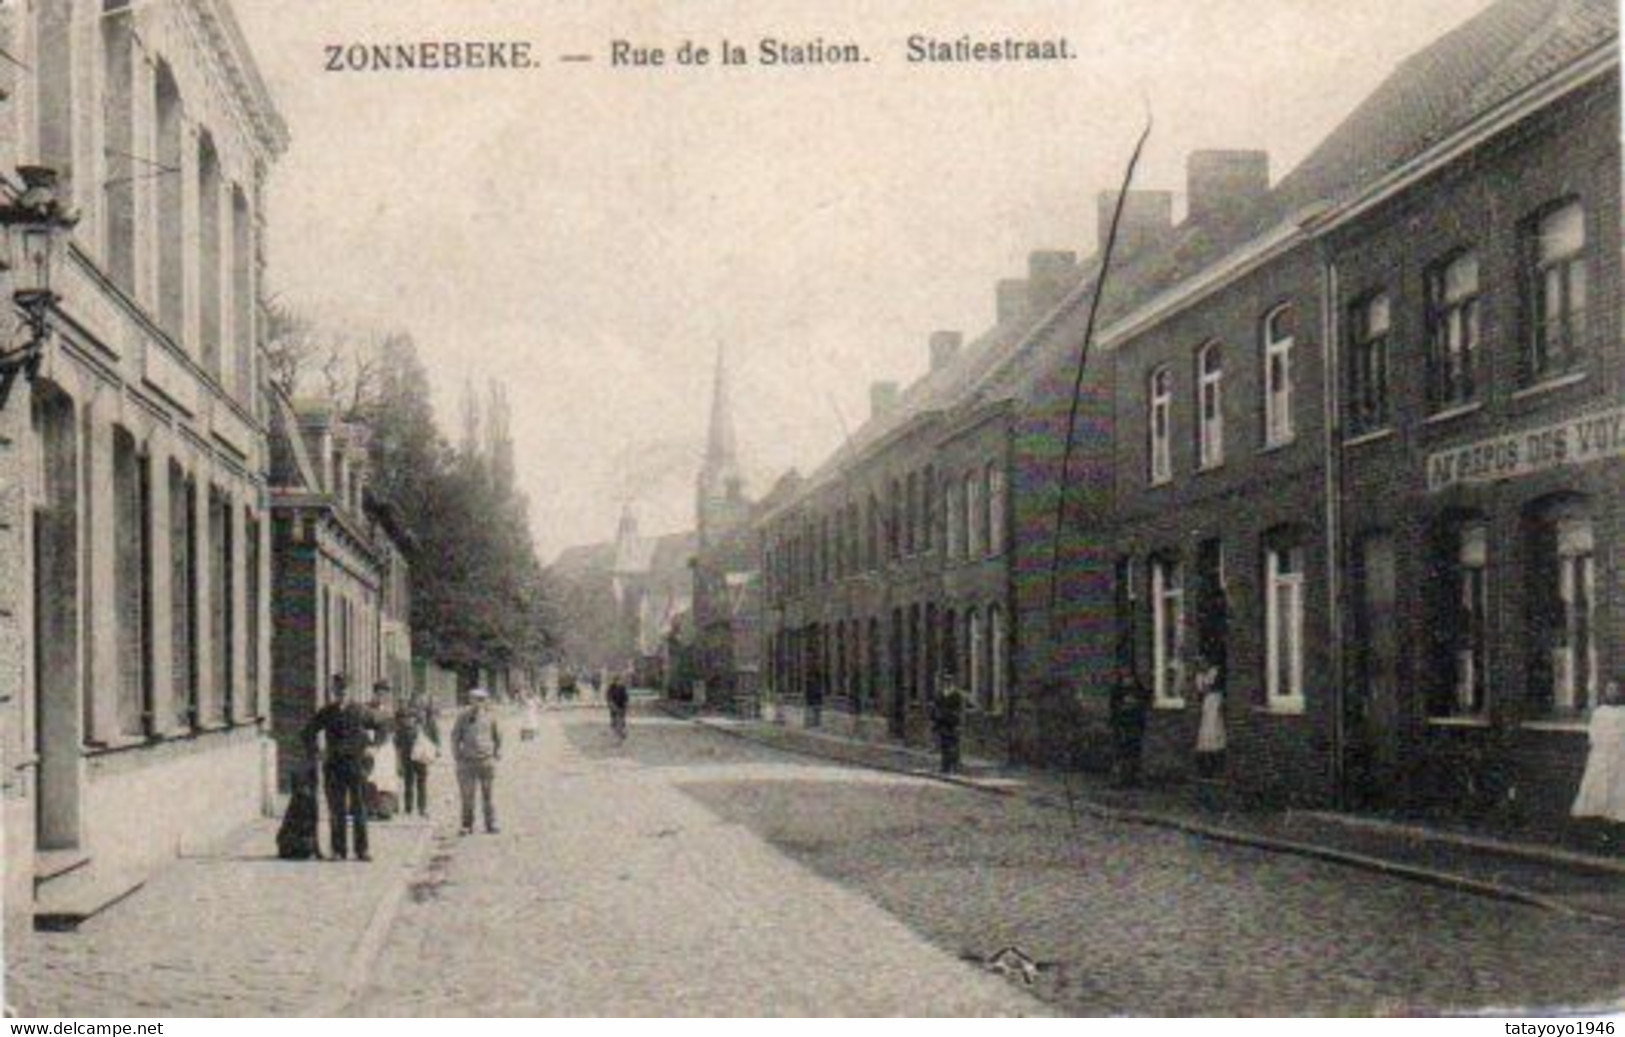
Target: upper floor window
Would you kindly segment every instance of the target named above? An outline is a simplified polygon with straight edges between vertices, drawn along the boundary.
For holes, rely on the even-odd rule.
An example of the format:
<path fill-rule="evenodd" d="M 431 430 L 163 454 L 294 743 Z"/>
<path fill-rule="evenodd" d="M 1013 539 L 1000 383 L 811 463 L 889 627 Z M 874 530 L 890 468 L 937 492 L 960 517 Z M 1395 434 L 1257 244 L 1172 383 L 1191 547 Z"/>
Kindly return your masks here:
<path fill-rule="evenodd" d="M 905 522 L 902 537 L 902 549 L 904 554 L 913 554 L 917 550 L 918 544 L 917 534 L 919 526 L 919 481 L 917 473 L 910 472 L 906 478 Z"/>
<path fill-rule="evenodd" d="M 981 472 L 973 470 L 963 478 L 964 495 L 967 555 L 972 558 L 978 557 L 985 549 L 985 507 L 982 490 Z"/>
<path fill-rule="evenodd" d="M 1290 443 L 1295 437 L 1293 406 L 1293 354 L 1295 342 L 1295 312 L 1291 304 L 1284 304 L 1267 313 L 1262 326 L 1264 375 L 1264 440 L 1266 448 Z"/>
<path fill-rule="evenodd" d="M 1199 350 L 1196 363 L 1198 383 L 1198 463 L 1200 468 L 1207 469 L 1222 465 L 1224 456 L 1222 399 L 1223 381 L 1222 351 L 1218 343 L 1208 343 Z"/>
<path fill-rule="evenodd" d="M 1389 388 L 1389 357 L 1392 314 L 1388 294 L 1380 292 L 1369 296 L 1354 305 L 1350 314 L 1350 385 L 1349 418 L 1352 429 L 1358 434 L 1387 426 L 1390 419 Z"/>
<path fill-rule="evenodd" d="M 928 466 L 925 470 L 920 484 L 921 502 L 920 529 L 918 543 L 921 550 L 929 552 L 934 548 L 936 503 L 934 497 L 934 490 L 936 475 L 934 468 Z"/>
<path fill-rule="evenodd" d="M 1583 359 L 1588 298 L 1587 237 L 1584 208 L 1573 200 L 1545 212 L 1530 224 L 1526 236 L 1528 337 L 1526 365 L 1527 380 L 1533 383 L 1574 370 Z"/>
<path fill-rule="evenodd" d="M 944 489 L 944 507 L 946 518 L 946 550 L 950 558 L 958 558 L 963 550 L 964 537 L 963 510 L 959 485 L 955 479 L 948 479 Z"/>
<path fill-rule="evenodd" d="M 1153 486 L 1172 480 L 1171 429 L 1173 390 L 1173 378 L 1171 370 L 1167 366 L 1156 369 L 1150 376 L 1148 400 L 1149 478 Z"/>
<path fill-rule="evenodd" d="M 1427 278 L 1429 363 L 1428 380 L 1429 402 L 1433 410 L 1439 411 L 1470 402 L 1477 392 L 1480 295 L 1479 261 L 1476 255 L 1470 252 L 1457 255 L 1431 270 Z"/>
<path fill-rule="evenodd" d="M 988 491 L 988 552 L 995 555 L 1002 553 L 1005 549 L 1007 496 L 1003 469 L 995 462 L 986 466 L 986 480 Z"/>

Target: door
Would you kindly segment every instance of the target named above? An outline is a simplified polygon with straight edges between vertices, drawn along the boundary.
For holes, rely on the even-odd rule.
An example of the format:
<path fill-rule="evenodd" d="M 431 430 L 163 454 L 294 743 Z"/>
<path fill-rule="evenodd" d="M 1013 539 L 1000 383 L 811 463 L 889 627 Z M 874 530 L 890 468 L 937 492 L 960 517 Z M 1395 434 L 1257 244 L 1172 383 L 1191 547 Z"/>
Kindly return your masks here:
<path fill-rule="evenodd" d="M 1399 639 L 1397 630 L 1395 553 L 1391 536 L 1385 532 L 1363 537 L 1357 548 L 1352 669 L 1349 691 L 1344 700 L 1344 785 L 1347 804 L 1353 808 L 1376 804 L 1383 784 L 1395 776 L 1398 748 Z"/>

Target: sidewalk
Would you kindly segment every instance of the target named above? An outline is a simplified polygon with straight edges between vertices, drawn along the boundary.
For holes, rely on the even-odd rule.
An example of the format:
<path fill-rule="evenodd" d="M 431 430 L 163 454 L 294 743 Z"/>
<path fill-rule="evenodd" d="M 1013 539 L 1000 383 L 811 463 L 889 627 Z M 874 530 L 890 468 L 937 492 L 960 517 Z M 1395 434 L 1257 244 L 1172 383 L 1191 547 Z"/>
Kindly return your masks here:
<path fill-rule="evenodd" d="M 930 777 L 994 794 L 1020 797 L 1073 815 L 1176 829 L 1200 837 L 1327 860 L 1413 880 L 1572 914 L 1625 924 L 1625 857 L 1562 847 L 1530 839 L 1461 831 L 1442 826 L 1320 811 L 1237 811 L 1218 804 L 1221 793 L 1198 783 L 1127 790 L 1112 787 L 1102 776 L 1002 768 L 988 761 L 967 760 L 962 774 L 943 777 L 931 752 L 892 744 L 874 744 L 813 730 L 720 716 L 690 715 L 689 719 L 708 728 L 785 750 L 857 765 Z"/>
<path fill-rule="evenodd" d="M 427 855 L 434 829 L 429 823 L 413 820 L 376 821 L 371 827 L 373 862 L 287 862 L 275 857 L 275 821 L 261 818 L 248 825 L 211 854 L 181 858 L 161 868 L 136 894 L 84 922 L 75 933 L 16 933 L 6 948 L 6 1002 L 19 1016 L 36 1017 L 330 1015 L 347 1001 L 411 877 Z M 448 784 L 443 767 L 439 784 Z"/>

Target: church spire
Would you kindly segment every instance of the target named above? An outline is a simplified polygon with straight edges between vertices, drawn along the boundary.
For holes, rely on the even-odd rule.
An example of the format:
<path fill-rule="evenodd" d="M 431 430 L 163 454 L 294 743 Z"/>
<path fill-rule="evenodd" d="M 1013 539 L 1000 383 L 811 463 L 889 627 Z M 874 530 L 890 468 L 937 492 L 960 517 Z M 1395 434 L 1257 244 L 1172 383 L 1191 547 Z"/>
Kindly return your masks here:
<path fill-rule="evenodd" d="M 702 544 L 708 543 L 740 521 L 743 502 L 743 489 L 733 417 L 729 375 L 725 347 L 718 345 L 706 449 L 698 480 L 697 493 L 697 530 Z"/>
<path fill-rule="evenodd" d="M 713 479 L 719 477 L 724 479 L 737 476 L 737 444 L 733 421 L 731 397 L 725 347 L 718 344 L 713 384 L 712 404 L 705 459 L 705 474 Z"/>

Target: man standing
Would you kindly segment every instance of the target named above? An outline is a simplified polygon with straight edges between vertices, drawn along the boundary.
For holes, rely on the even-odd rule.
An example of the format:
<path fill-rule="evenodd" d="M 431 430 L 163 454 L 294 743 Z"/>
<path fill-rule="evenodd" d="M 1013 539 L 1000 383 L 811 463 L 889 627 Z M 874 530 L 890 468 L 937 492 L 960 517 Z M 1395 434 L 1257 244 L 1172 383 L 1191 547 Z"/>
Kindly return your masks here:
<path fill-rule="evenodd" d="M 369 861 L 365 786 L 369 750 L 381 738 L 382 726 L 374 713 L 362 703 L 349 701 L 346 677 L 334 674 L 331 684 L 330 700 L 315 713 L 303 728 L 302 735 L 310 755 L 315 756 L 318 736 L 324 741 L 322 773 L 330 820 L 330 844 L 333 857 L 341 860 L 347 858 L 348 842 L 347 817 L 353 819 L 356 860 Z"/>
<path fill-rule="evenodd" d="M 1114 677 L 1108 703 L 1116 760 L 1116 782 L 1121 787 L 1131 788 L 1139 786 L 1144 736 L 1148 724 L 1151 701 L 1151 694 L 1131 666 L 1120 664 Z"/>
<path fill-rule="evenodd" d="M 952 774 L 960 769 L 960 732 L 964 709 L 964 698 L 953 678 L 944 675 L 939 683 L 940 690 L 932 706 L 932 724 L 939 743 L 941 770 L 942 774 Z"/>
<path fill-rule="evenodd" d="M 627 734 L 626 726 L 629 697 L 627 686 L 621 676 L 618 675 L 612 678 L 607 690 L 606 697 L 610 713 L 612 731 L 619 741 L 624 741 Z"/>
<path fill-rule="evenodd" d="M 461 801 L 461 835 L 469 835 L 473 831 L 476 786 L 479 792 L 486 831 L 493 834 L 498 832 L 493 805 L 493 787 L 496 762 L 500 759 L 501 743 L 500 729 L 489 708 L 489 694 L 484 688 L 476 687 L 469 692 L 469 704 L 459 715 L 451 733 Z"/>

